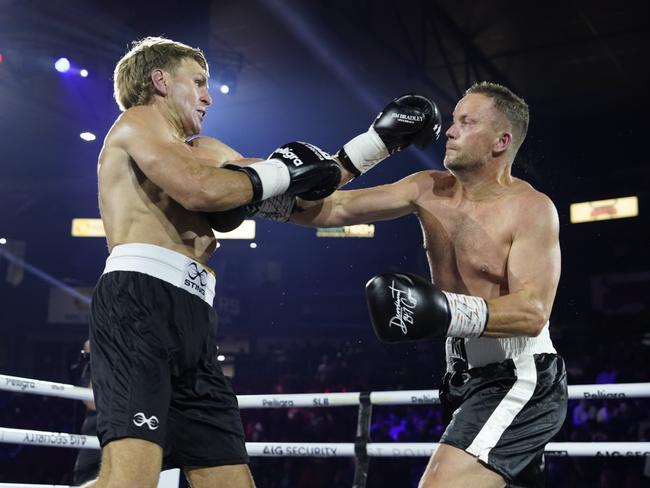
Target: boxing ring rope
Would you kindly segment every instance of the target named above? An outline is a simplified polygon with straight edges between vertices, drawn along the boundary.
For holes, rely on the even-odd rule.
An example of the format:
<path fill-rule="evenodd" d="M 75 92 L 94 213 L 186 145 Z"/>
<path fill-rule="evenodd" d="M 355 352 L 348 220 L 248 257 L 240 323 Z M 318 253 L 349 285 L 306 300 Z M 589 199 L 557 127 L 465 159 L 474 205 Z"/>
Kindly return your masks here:
<path fill-rule="evenodd" d="M 355 456 L 355 443 L 307 443 L 285 442 L 246 442 L 246 448 L 250 457 L 313 457 L 326 458 Z M 603 456 L 650 456 L 650 442 L 575 442 L 555 443 L 551 442 L 546 446 L 545 453 L 552 456 L 571 456 L 580 457 Z M 45 446 L 79 449 L 101 449 L 97 437 L 74 434 L 18 429 L 0 427 L 0 443 Z M 426 443 L 366 443 L 366 449 L 368 457 L 430 457 L 437 447 L 439 443 Z M 0 482 L 0 487 L 5 486 Z"/>
<path fill-rule="evenodd" d="M 360 392 L 347 392 L 343 393 L 320 393 L 265 395 L 237 395 L 240 408 L 277 408 L 355 406 L 360 404 Z M 93 400 L 92 391 L 88 388 L 65 384 L 0 374 L 0 390 L 80 400 Z M 650 398 L 650 382 L 638 383 L 604 384 L 568 385 L 568 399 L 601 399 Z M 438 403 L 438 390 L 403 390 L 401 391 L 382 391 L 370 392 L 370 402 L 374 405 L 399 405 L 432 404 Z"/>
<path fill-rule="evenodd" d="M 355 443 L 300 443 L 278 442 L 250 442 L 245 444 L 250 457 L 356 457 L 356 465 L 353 488 L 365 488 L 370 457 L 429 457 L 437 447 L 438 443 L 369 443 L 372 405 L 419 405 L 439 403 L 438 390 L 407 390 L 399 391 L 290 394 L 274 395 L 238 395 L 239 408 L 280 408 L 358 406 L 359 412 Z M 545 453 L 551 456 L 650 456 L 650 442 L 551 442 L 546 446 Z M 4 443 L 87 449 L 100 449 L 97 437 L 73 434 L 16 429 L 0 427 L 0 443 Z M 91 389 L 71 385 L 13 376 L 0 375 L 0 390 L 79 400 L 93 400 Z M 572 385 L 568 387 L 569 399 L 594 399 L 650 398 L 650 383 L 626 383 L 622 384 Z M 0 483 L 0 488 L 69 488 L 63 485 L 33 485 Z"/>

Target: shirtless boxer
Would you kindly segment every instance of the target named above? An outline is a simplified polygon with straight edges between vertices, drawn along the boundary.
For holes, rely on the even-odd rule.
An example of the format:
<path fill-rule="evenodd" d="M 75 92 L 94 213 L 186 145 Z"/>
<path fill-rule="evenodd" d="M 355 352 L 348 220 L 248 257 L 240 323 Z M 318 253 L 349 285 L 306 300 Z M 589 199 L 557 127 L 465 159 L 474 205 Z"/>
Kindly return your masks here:
<path fill-rule="evenodd" d="M 431 275 L 431 281 L 405 273 L 386 273 L 369 280 L 366 291 L 372 322 L 378 337 L 388 342 L 446 337 L 447 370 L 440 396 L 450 422 L 420 482 L 420 488 L 461 487 L 539 486 L 543 484 L 543 447 L 559 429 L 565 417 L 567 400 L 566 374 L 562 358 L 556 352 L 549 335 L 549 319 L 560 274 L 559 224 L 556 209 L 549 198 L 521 179 L 511 176 L 511 166 L 527 132 L 529 116 L 527 103 L 503 86 L 484 82 L 473 85 L 455 107 L 453 121 L 446 133 L 448 139 L 444 161 L 447 171 L 421 171 L 392 184 L 365 189 L 336 192 L 320 202 L 295 201 L 290 220 L 298 224 L 322 227 L 342 226 L 392 219 L 415 212 L 421 224 Z M 352 157 L 346 163 L 359 167 L 358 175 L 364 168 Z M 285 195 L 274 200 L 296 200 Z"/>
<path fill-rule="evenodd" d="M 200 50 L 161 37 L 140 40 L 118 63 L 115 70 L 115 98 L 122 112 L 105 138 L 98 165 L 99 203 L 110 252 L 103 274 L 96 287 L 91 306 L 92 379 L 98 415 L 98 435 L 103 452 L 99 479 L 86 486 L 118 488 L 155 488 L 161 467 L 182 467 L 193 488 L 220 486 L 234 488 L 253 487 L 236 397 L 216 361 L 214 295 L 215 275 L 205 264 L 217 245 L 212 229 L 233 228 L 244 216 L 240 210 L 248 203 L 263 213 L 266 200 L 281 195 L 296 195 L 306 200 L 326 197 L 353 176 L 327 154 L 311 144 L 292 142 L 274 151 L 268 160 L 248 159 L 214 138 L 187 139 L 198 133 L 212 101 L 208 91 L 208 65 Z M 436 138 L 436 107 L 424 97 L 409 95 L 390 103 L 367 132 L 353 140 L 359 157 L 369 152 L 379 160 L 412 143 L 424 147 Z"/>

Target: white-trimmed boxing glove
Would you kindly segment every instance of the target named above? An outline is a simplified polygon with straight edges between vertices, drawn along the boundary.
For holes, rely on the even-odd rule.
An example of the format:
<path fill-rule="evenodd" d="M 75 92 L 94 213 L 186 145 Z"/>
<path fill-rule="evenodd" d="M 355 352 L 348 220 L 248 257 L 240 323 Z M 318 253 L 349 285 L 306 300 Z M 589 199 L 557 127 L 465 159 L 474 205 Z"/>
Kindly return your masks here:
<path fill-rule="evenodd" d="M 416 94 L 406 94 L 397 98 L 388 104 L 377 117 L 368 131 L 354 138 L 343 146 L 338 154 L 338 158 L 345 169 L 358 176 L 366 172 L 388 156 L 412 144 L 421 149 L 425 148 L 439 138 L 441 130 L 441 115 L 436 104 L 424 96 Z"/>
<path fill-rule="evenodd" d="M 313 145 L 301 142 L 293 142 L 284 145 L 274 151 L 267 160 L 245 166 L 227 165 L 223 168 L 246 173 L 251 181 L 253 192 L 252 202 L 256 202 L 284 194 L 297 195 L 307 199 L 317 199 L 324 198 L 334 191 L 340 181 L 341 175 L 340 167 L 330 155 Z"/>
<path fill-rule="evenodd" d="M 442 291 L 420 276 L 408 273 L 384 273 L 371 279 L 366 286 L 366 296 L 372 324 L 378 338 L 385 342 L 418 341 L 441 337 L 480 337 L 485 330 L 489 316 L 487 303 L 483 298 Z"/>

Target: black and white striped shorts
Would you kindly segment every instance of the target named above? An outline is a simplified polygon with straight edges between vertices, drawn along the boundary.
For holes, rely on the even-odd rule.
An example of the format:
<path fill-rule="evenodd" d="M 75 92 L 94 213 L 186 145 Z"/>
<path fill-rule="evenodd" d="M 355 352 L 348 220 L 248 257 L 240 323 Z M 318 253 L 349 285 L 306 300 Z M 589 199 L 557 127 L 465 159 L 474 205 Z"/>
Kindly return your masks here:
<path fill-rule="evenodd" d="M 520 357 L 467 370 L 446 373 L 439 398 L 450 421 L 440 441 L 463 450 L 476 457 L 490 468 L 503 476 L 506 481 L 515 486 L 537 487 L 544 486 L 544 448 L 563 425 L 567 409 L 567 388 L 566 373 L 563 359 L 556 354 L 544 354 Z"/>

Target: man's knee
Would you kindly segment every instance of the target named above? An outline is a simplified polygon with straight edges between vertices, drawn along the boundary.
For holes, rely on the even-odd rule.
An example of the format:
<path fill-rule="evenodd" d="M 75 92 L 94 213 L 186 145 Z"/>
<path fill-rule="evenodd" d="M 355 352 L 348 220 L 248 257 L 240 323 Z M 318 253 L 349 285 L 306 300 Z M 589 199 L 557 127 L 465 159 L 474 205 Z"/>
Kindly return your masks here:
<path fill-rule="evenodd" d="M 197 488 L 208 488 L 216 486 L 225 486 L 235 488 L 256 488 L 249 467 L 243 463 L 239 465 L 230 465 L 215 467 L 204 468 L 192 467 L 185 467 L 184 471 L 189 480 L 192 487 Z"/>
<path fill-rule="evenodd" d="M 433 455 L 420 481 L 418 488 L 463 488 L 467 486 L 472 486 L 489 488 L 506 486 L 503 478 L 482 464 L 474 457 L 462 450 L 442 443 Z"/>
<path fill-rule="evenodd" d="M 156 488 L 159 480 L 162 460 L 162 448 L 156 444 L 145 440 L 130 438 L 125 438 L 110 442 L 103 450 L 102 461 L 99 478 L 90 488 Z"/>

